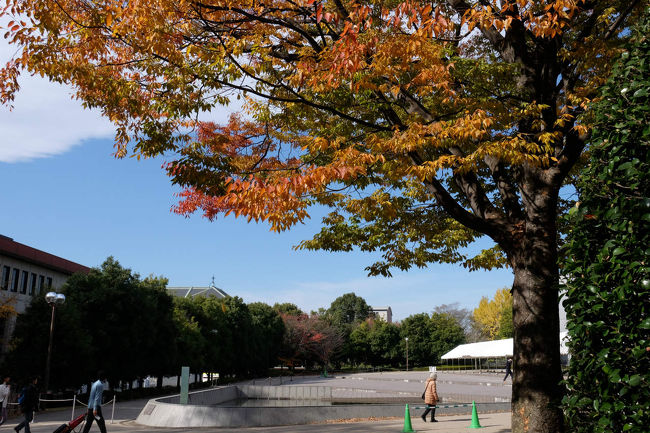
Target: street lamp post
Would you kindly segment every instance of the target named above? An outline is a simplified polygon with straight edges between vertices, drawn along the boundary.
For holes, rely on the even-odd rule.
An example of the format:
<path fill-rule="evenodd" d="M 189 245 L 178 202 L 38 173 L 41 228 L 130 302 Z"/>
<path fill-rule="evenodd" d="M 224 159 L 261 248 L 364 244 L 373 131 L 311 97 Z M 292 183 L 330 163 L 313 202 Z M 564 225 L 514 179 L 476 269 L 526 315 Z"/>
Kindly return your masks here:
<path fill-rule="evenodd" d="M 409 365 L 408 358 L 408 337 L 405 337 L 406 345 L 406 371 L 408 371 L 408 363 Z"/>
<path fill-rule="evenodd" d="M 49 336 L 49 341 L 46 364 L 45 376 L 44 383 L 44 391 L 47 392 L 49 386 L 50 370 L 51 358 L 53 343 L 53 333 L 54 329 L 55 317 L 56 305 L 65 303 L 65 295 L 58 293 L 52 292 L 48 292 L 45 297 L 46 300 L 51 307 L 52 310 L 51 315 L 50 331 Z"/>

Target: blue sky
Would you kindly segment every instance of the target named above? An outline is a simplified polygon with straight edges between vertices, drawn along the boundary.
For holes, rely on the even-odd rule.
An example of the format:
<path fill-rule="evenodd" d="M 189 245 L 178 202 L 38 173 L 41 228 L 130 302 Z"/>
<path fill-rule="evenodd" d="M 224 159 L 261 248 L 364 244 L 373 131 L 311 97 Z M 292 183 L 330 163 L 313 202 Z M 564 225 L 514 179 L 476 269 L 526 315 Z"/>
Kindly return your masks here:
<path fill-rule="evenodd" d="M 475 308 L 482 296 L 492 297 L 497 289 L 512 285 L 511 270 L 468 272 L 459 266 L 432 264 L 429 268 L 395 273 L 393 278 L 367 277 L 364 268 L 374 260 L 371 254 L 294 251 L 291 247 L 318 231 L 320 220 L 318 210 L 310 222 L 282 234 L 271 233 L 265 224 L 250 224 L 230 217 L 211 222 L 198 215 L 187 218 L 171 213 L 175 190 L 160 167 L 161 160 L 116 159 L 112 157 L 112 128 L 98 113 L 82 109 L 79 103 L 71 99 L 69 90 L 36 77 L 23 77 L 21 81 L 22 89 L 15 102 L 13 111 L 0 106 L 0 233 L 22 243 L 88 266 L 98 266 L 110 255 L 143 276 L 152 274 L 167 277 L 171 285 L 208 285 L 213 276 L 218 287 L 249 302 L 292 302 L 307 311 L 329 306 L 335 298 L 352 291 L 374 306 L 391 306 L 396 321 L 419 312 L 431 312 L 436 305 L 458 302 L 462 307 Z M 8 60 L 10 49 L 0 43 L 0 63 Z M 226 119 L 228 111 L 213 113 L 216 120 Z"/>

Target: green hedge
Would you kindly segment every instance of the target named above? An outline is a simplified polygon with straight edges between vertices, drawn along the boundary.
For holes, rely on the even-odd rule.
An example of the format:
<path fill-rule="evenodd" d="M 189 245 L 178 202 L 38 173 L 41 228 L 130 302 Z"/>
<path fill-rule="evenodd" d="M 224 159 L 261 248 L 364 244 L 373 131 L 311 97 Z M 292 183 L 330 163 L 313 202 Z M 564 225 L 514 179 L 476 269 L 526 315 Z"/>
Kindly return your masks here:
<path fill-rule="evenodd" d="M 571 359 L 566 383 L 568 390 L 564 403 L 568 431 L 578 433 L 632 432 L 643 433 L 650 431 L 650 317 L 650 175 L 650 54 L 650 27 L 647 15 L 632 32 L 633 38 L 614 70 L 613 75 L 603 90 L 602 99 L 597 106 L 590 161 L 579 182 L 580 204 L 569 215 L 573 228 L 567 240 L 564 270 L 567 291 L 564 305 L 567 312 Z"/>

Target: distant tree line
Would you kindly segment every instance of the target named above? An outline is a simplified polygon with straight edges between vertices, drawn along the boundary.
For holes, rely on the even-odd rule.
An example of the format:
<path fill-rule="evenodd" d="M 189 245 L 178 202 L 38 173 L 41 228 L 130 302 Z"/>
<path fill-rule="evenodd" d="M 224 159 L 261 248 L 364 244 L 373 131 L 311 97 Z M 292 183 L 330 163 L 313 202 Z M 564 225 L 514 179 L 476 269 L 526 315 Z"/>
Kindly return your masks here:
<path fill-rule="evenodd" d="M 66 302 L 57 308 L 50 382 L 50 390 L 75 389 L 88 382 L 99 368 L 106 370 L 110 382 L 128 388 L 133 382 L 151 376 L 159 377 L 158 386 L 162 386 L 162 377 L 178 375 L 181 366 L 189 366 L 192 372 L 218 372 L 220 376 L 241 378 L 265 375 L 274 366 L 318 368 L 337 367 L 402 367 L 405 363 L 407 337 L 410 366 L 436 365 L 443 354 L 466 341 L 474 328 L 472 315 L 454 305 L 442 305 L 431 313 L 415 314 L 398 323 L 388 323 L 376 317 L 364 299 L 352 293 L 341 295 L 328 308 L 307 314 L 291 303 L 269 305 L 258 302 L 247 304 L 239 297 L 216 298 L 210 297 L 176 298 L 166 291 L 167 280 L 159 277 L 144 278 L 121 266 L 114 258 L 108 258 L 102 265 L 86 274 L 73 274 L 60 291 L 66 295 Z M 18 319 L 10 350 L 0 370 L 19 380 L 44 371 L 48 346 L 50 308 L 43 297 L 38 297 Z"/>

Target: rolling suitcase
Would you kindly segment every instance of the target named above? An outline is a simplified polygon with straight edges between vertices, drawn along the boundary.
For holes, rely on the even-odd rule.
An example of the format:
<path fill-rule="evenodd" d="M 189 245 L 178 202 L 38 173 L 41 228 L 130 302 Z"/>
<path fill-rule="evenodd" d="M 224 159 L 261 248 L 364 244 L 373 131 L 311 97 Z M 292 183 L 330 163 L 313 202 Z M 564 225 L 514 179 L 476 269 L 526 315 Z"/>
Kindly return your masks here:
<path fill-rule="evenodd" d="M 78 416 L 78 417 L 71 421 L 67 423 L 65 423 L 59 426 L 53 433 L 70 433 L 71 431 L 85 420 L 86 415 L 85 413 Z"/>

